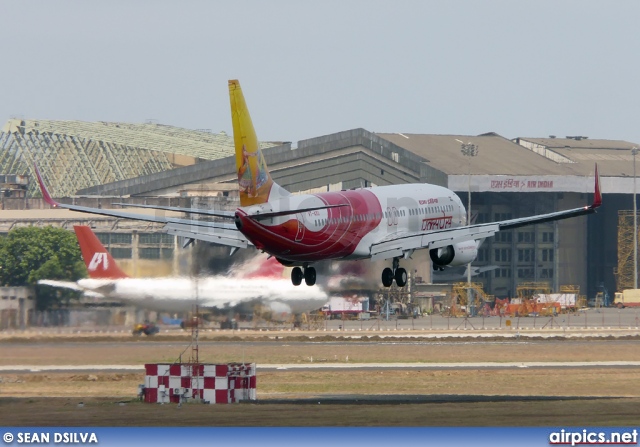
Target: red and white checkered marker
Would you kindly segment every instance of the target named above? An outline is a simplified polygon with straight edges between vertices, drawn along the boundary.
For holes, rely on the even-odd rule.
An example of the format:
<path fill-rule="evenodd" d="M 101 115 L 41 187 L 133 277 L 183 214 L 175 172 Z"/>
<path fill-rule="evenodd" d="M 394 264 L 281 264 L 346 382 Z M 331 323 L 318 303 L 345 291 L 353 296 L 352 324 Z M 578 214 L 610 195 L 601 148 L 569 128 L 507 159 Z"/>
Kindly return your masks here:
<path fill-rule="evenodd" d="M 234 403 L 243 400 L 256 400 L 256 369 L 254 363 L 232 363 L 228 364 L 145 364 L 146 375 L 144 401 L 148 403 L 174 403 L 194 401 L 201 399 L 207 403 Z"/>

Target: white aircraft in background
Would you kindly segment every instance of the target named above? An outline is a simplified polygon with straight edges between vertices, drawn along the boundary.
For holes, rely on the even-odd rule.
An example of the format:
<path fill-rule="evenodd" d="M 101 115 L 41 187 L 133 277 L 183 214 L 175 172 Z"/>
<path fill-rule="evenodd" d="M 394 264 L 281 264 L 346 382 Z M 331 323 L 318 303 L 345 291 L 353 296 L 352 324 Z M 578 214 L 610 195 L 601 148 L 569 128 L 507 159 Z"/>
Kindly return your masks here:
<path fill-rule="evenodd" d="M 292 314 L 300 314 L 319 309 L 328 302 L 328 297 L 319 287 L 314 287 L 301 293 L 300 289 L 294 287 L 288 279 L 268 277 L 235 278 L 220 276 L 198 278 L 184 277 L 149 278 L 130 278 L 120 269 L 112 257 L 89 227 L 85 226 L 73 226 L 76 234 L 90 277 L 73 282 L 50 280 L 39 280 L 38 284 L 67 288 L 84 292 L 93 297 L 102 297 L 133 305 L 140 308 L 166 312 L 189 312 L 196 303 L 201 308 L 214 308 L 220 310 L 243 308 L 249 311 L 257 304 L 277 318 L 285 318 Z"/>
<path fill-rule="evenodd" d="M 471 276 L 473 277 L 485 272 L 492 271 L 500 267 L 496 265 L 482 266 L 480 267 L 468 265 L 466 269 L 462 269 L 461 267 L 456 268 L 448 269 L 444 271 L 434 271 L 432 275 L 432 282 L 445 281 L 459 281 L 466 280 L 467 276 L 467 271 L 470 267 L 471 271 Z"/>
<path fill-rule="evenodd" d="M 202 240 L 232 247 L 231 253 L 251 245 L 275 258 L 284 266 L 292 266 L 291 279 L 295 286 L 303 281 L 310 286 L 316 283 L 316 271 L 312 264 L 324 260 L 391 260 L 391 266 L 382 270 L 382 284 L 387 288 L 395 281 L 400 288 L 407 283 L 407 271 L 399 265 L 402 259 L 409 259 L 416 250 L 428 249 L 434 270 L 466 265 L 477 258 L 479 244 L 499 231 L 593 213 L 602 203 L 597 166 L 595 172 L 594 198 L 591 205 L 568 210 L 490 223 L 467 224 L 465 209 L 459 197 L 450 189 L 430 184 L 407 184 L 371 187 L 345 191 L 292 195 L 272 180 L 258 142 L 239 82 L 230 79 L 229 88 L 235 145 L 237 174 L 240 192 L 240 207 L 234 212 L 147 205 L 122 205 L 204 215 L 231 220 L 227 223 L 154 216 L 58 203 L 51 198 L 36 167 L 36 173 L 45 201 L 52 206 L 83 212 L 139 220 L 166 223 L 165 232 L 193 240 Z"/>

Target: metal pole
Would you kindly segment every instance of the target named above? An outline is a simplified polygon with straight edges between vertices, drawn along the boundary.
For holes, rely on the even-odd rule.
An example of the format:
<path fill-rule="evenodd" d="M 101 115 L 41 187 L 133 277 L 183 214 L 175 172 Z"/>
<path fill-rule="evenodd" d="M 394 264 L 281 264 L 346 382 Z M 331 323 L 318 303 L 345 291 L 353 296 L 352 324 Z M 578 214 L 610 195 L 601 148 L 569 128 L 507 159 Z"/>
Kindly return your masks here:
<path fill-rule="evenodd" d="M 470 166 L 471 160 L 471 155 L 468 158 L 468 197 L 467 220 L 467 225 L 471 225 L 471 192 L 470 188 L 471 170 Z M 467 273 L 468 293 L 469 295 L 471 288 L 471 262 L 467 266 Z"/>
<path fill-rule="evenodd" d="M 458 140 L 461 144 L 461 151 L 464 156 L 468 157 L 468 190 L 467 213 L 467 225 L 471 225 L 471 158 L 478 154 L 478 146 L 472 143 L 463 143 L 459 140 Z M 471 285 L 471 261 L 467 266 L 467 315 L 472 316 L 471 309 L 473 301 Z"/>
<path fill-rule="evenodd" d="M 636 156 L 638 152 L 638 148 L 634 146 L 631 150 L 633 157 L 633 209 L 634 231 L 633 239 L 634 249 L 634 272 L 633 276 L 634 280 L 634 289 L 638 289 L 638 245 L 637 236 L 638 232 L 637 223 L 637 216 L 636 193 Z"/>

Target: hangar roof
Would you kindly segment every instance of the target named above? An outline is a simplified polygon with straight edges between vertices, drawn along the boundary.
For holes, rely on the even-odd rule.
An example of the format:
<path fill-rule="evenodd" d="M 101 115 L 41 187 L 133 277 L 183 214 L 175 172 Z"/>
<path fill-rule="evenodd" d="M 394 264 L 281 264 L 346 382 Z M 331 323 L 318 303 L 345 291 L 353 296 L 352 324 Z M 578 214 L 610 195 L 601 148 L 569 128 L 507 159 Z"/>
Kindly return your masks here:
<path fill-rule="evenodd" d="M 376 134 L 381 137 L 428 160 L 428 164 L 450 175 L 457 175 L 468 174 L 470 160 L 471 164 L 471 173 L 481 175 L 520 175 L 543 174 L 559 174 L 568 172 L 549 160 L 497 134 L 489 134 L 477 136 L 451 135 L 400 134 Z M 463 155 L 461 151 L 461 142 L 474 144 L 478 146 L 478 155 L 472 158 Z"/>
<path fill-rule="evenodd" d="M 543 153 L 551 157 L 557 156 L 562 157 L 572 163 L 579 165 L 592 166 L 597 162 L 601 173 L 608 176 L 620 176 L 624 177 L 633 176 L 633 157 L 631 153 L 631 148 L 640 146 L 634 143 L 618 140 L 589 139 L 585 137 L 559 138 L 529 138 L 521 137 L 514 140 L 521 145 L 530 148 L 534 151 Z"/>
<path fill-rule="evenodd" d="M 471 173 L 477 175 L 559 175 L 588 176 L 593 174 L 594 164 L 598 163 L 601 175 L 614 176 L 633 176 L 631 147 L 638 146 L 628 142 L 615 140 L 596 140 L 568 138 L 518 138 L 512 141 L 494 133 L 490 133 L 477 136 L 409 134 L 401 133 L 377 133 L 376 135 L 426 159 L 429 165 L 449 175 L 463 175 L 468 173 L 470 161 Z M 478 145 L 479 154 L 470 160 L 460 152 L 462 142 Z"/>
<path fill-rule="evenodd" d="M 632 143 L 620 140 L 590 139 L 584 136 L 572 136 L 574 137 L 560 138 L 553 137 L 545 138 L 536 138 L 520 137 L 515 140 L 521 140 L 543 145 L 549 148 L 556 149 L 619 149 L 625 149 L 629 150 L 636 145 Z"/>
<path fill-rule="evenodd" d="M 154 123 L 139 124 L 127 123 L 10 119 L 0 131 L 0 173 L 28 175 L 35 179 L 33 164 L 37 163 L 45 182 L 50 186 L 52 194 L 57 197 L 74 195 L 77 190 L 103 184 L 161 172 L 180 166 L 192 165 L 198 159 L 213 160 L 230 156 L 234 153 L 234 139 L 223 132 L 216 134 L 206 131 L 191 130 Z M 38 194 L 37 185 L 31 180 L 29 187 L 30 194 Z M 278 144 L 262 142 L 261 147 L 270 147 Z"/>

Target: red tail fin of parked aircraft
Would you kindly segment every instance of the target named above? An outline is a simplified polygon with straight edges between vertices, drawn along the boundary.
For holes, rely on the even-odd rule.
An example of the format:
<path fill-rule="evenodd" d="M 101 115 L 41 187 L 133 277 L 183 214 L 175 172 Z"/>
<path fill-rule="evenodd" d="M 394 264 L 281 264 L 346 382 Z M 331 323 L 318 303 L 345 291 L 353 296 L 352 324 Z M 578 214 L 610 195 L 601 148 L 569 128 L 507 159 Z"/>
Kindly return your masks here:
<path fill-rule="evenodd" d="M 113 258 L 93 232 L 89 226 L 74 226 L 74 228 L 83 257 L 91 278 L 98 279 L 119 279 L 128 277 L 118 266 Z"/>

